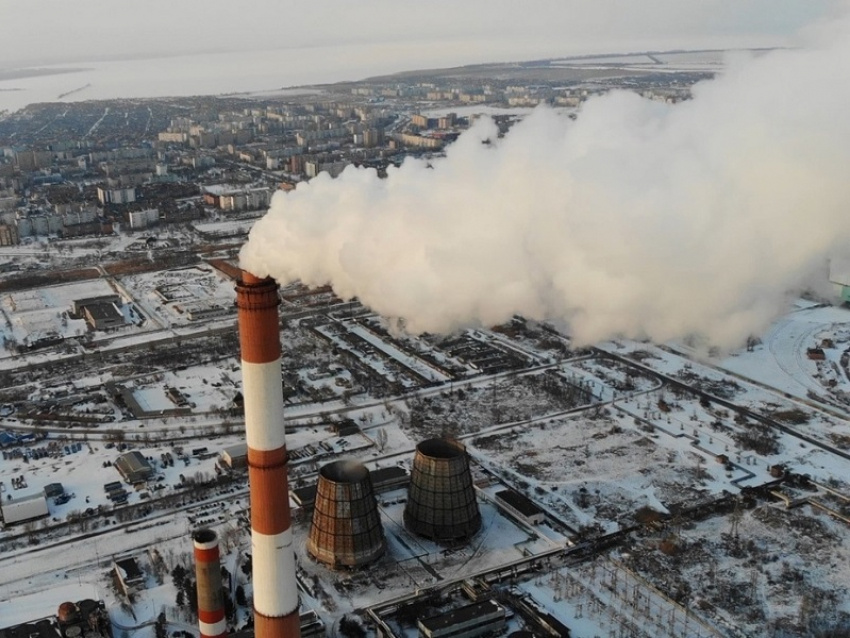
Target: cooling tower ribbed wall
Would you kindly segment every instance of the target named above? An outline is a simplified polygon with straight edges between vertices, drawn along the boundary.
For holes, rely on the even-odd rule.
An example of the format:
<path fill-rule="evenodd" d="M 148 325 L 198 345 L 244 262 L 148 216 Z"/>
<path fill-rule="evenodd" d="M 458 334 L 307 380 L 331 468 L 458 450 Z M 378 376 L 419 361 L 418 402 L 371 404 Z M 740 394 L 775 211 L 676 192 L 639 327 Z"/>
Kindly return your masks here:
<path fill-rule="evenodd" d="M 436 438 L 420 442 L 415 453 L 404 517 L 405 525 L 411 532 L 438 542 L 451 543 L 465 542 L 481 528 L 481 518 L 476 499 L 468 458 L 464 444 L 453 440 Z"/>
<path fill-rule="evenodd" d="M 357 568 L 378 559 L 385 551 L 384 535 L 370 478 L 368 469 L 360 463 L 352 461 L 337 461 L 324 465 L 320 470 L 312 524 L 307 544 L 307 551 L 316 559 L 333 567 Z"/>

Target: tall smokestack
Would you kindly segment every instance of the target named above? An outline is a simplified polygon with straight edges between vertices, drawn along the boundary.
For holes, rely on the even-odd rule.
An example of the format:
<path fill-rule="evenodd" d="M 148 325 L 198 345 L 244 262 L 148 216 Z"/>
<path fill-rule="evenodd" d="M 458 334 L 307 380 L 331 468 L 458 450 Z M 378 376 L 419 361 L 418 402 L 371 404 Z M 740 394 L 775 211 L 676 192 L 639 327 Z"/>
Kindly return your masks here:
<path fill-rule="evenodd" d="M 216 533 L 208 528 L 196 531 L 193 535 L 197 586 L 198 617 L 201 638 L 226 638 L 225 608 L 222 592 L 221 570 L 218 540 Z"/>
<path fill-rule="evenodd" d="M 244 402 L 250 490 L 253 561 L 254 617 L 256 638 L 300 638 L 299 604 L 288 498 L 287 464 L 288 460 L 285 439 L 280 361 L 281 351 L 277 307 L 280 303 L 277 283 L 271 278 L 261 279 L 243 270 L 241 281 L 236 284 L 239 329 L 241 348 Z"/>

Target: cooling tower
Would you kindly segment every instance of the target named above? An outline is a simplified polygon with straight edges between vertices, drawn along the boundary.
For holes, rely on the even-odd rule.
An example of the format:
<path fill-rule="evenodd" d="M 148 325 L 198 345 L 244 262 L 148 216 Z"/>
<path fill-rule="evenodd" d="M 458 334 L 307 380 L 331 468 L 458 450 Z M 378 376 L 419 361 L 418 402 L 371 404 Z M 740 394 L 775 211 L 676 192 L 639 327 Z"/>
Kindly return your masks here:
<path fill-rule="evenodd" d="M 404 517 L 405 526 L 413 533 L 441 543 L 456 543 L 466 541 L 478 531 L 481 525 L 481 519 L 476 499 L 467 455 L 463 444 L 454 440 L 435 438 L 420 442 L 415 453 Z"/>
<path fill-rule="evenodd" d="M 222 638 L 227 635 L 225 616 L 225 609 L 222 590 L 221 569 L 218 540 L 216 533 L 208 528 L 196 531 L 193 535 L 193 540 L 197 587 L 198 617 L 201 638 Z"/>
<path fill-rule="evenodd" d="M 288 495 L 288 458 L 285 439 L 281 369 L 281 353 L 278 308 L 280 302 L 277 283 L 269 278 L 261 279 L 245 271 L 236 286 L 242 367 L 245 420 L 251 508 L 251 531 L 253 560 L 254 622 L 256 638 L 300 638 L 299 602 Z"/>
<path fill-rule="evenodd" d="M 353 461 L 337 461 L 321 466 L 311 529 L 307 545 L 308 552 L 319 561 L 334 567 L 358 568 L 379 558 L 385 551 L 384 535 L 368 469 L 360 463 Z"/>

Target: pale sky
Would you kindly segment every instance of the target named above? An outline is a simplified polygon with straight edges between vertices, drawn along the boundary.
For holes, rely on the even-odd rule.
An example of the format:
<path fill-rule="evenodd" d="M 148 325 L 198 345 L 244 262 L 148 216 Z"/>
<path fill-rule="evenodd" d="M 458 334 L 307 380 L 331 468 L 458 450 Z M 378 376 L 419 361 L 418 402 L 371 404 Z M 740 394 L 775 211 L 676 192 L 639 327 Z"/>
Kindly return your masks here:
<path fill-rule="evenodd" d="M 532 59 L 536 57 L 648 49 L 784 45 L 800 28 L 829 16 L 841 2 L 837 0 L 522 0 L 421 0 L 371 0 L 359 3 L 348 0 L 322 0 L 297 4 L 283 0 L 146 0 L 142 2 L 116 2 L 112 0 L 0 0 L 0 69 L 42 64 L 73 63 L 108 59 L 235 51 L 297 49 L 300 55 L 309 55 L 309 47 L 348 45 L 373 46 L 375 57 L 392 56 L 392 45 L 405 42 L 406 55 L 399 57 L 400 69 L 488 61 Z"/>

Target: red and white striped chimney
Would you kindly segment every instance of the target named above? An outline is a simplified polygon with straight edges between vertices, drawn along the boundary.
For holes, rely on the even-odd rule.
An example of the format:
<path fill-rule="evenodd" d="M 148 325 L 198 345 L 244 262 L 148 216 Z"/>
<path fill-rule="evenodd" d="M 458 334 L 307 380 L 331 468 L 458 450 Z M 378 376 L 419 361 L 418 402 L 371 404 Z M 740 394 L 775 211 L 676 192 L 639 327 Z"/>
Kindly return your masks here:
<path fill-rule="evenodd" d="M 254 620 L 256 638 L 300 638 L 299 604 L 288 495 L 287 456 L 284 426 L 281 369 L 281 352 L 278 311 L 279 299 L 277 282 L 270 278 L 261 279 L 243 270 L 241 280 L 236 284 L 239 331 L 240 335 L 251 510 Z"/>
<path fill-rule="evenodd" d="M 198 614 L 199 626 L 201 638 L 225 638 L 227 634 L 225 616 L 225 609 L 222 590 L 221 569 L 217 534 L 211 529 L 200 529 L 193 534 L 194 555 L 196 569 Z"/>

